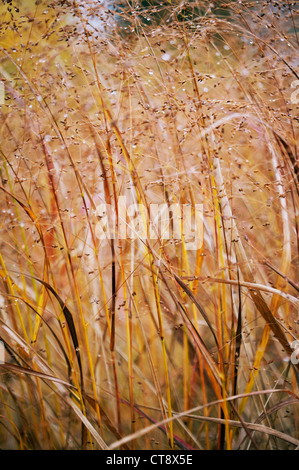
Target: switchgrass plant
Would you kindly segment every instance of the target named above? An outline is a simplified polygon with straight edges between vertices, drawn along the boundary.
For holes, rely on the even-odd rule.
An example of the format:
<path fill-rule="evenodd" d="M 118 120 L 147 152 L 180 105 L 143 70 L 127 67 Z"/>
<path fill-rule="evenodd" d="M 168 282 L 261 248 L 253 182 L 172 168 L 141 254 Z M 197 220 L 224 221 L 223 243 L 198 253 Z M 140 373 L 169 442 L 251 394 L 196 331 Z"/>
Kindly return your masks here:
<path fill-rule="evenodd" d="M 0 74 L 5 93 L 0 109 L 1 203 L 0 298 L 1 380 L 0 445 L 2 449 L 288 449 L 299 447 L 298 380 L 298 201 L 299 175 L 296 139 L 298 135 L 298 36 L 295 28 L 298 17 L 297 2 L 223 1 L 120 3 L 114 5 L 93 1 L 9 1 L 0 3 Z M 179 227 L 179 237 L 164 237 L 157 227 L 157 237 L 148 237 L 148 215 L 153 204 L 201 209 L 203 232 L 196 247 L 190 250 L 181 214 L 170 210 L 170 225 Z M 146 229 L 143 237 L 118 203 L 123 198 L 141 210 L 138 223 Z M 99 236 L 104 214 L 98 208 L 107 205 L 106 222 L 114 224 L 114 236 Z M 119 237 L 120 221 L 130 226 L 131 237 Z"/>

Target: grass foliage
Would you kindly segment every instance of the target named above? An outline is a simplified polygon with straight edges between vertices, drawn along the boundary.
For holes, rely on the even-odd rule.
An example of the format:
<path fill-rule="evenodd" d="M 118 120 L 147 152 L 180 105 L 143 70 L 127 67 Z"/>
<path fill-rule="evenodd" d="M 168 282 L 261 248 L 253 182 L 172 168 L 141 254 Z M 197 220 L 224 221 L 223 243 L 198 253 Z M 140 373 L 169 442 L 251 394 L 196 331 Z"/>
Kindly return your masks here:
<path fill-rule="evenodd" d="M 0 447 L 6 449 L 294 449 L 299 447 L 298 366 L 292 343 L 298 338 L 299 168 L 296 142 L 298 135 L 298 36 L 295 28 L 298 15 L 296 1 L 208 1 L 118 2 L 118 6 L 89 0 L 39 2 L 11 0 L 0 4 L 0 77 L 5 88 L 5 98 L 0 110 L 1 229 L 0 233 L 0 337 L 5 349 L 5 363 L 0 365 Z M 203 204 L 204 243 L 196 250 L 187 250 L 183 230 L 180 240 L 98 239 L 99 204 L 110 204 L 114 215 L 121 195 L 149 210 L 151 204 Z"/>

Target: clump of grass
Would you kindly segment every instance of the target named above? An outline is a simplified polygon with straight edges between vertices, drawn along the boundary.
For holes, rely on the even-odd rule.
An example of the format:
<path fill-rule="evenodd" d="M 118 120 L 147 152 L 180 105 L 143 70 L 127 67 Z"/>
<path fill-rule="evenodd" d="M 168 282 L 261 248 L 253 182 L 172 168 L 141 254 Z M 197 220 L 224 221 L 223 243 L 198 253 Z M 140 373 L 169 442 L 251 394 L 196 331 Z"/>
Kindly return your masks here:
<path fill-rule="evenodd" d="M 298 337 L 298 168 L 297 143 L 298 102 L 295 88 L 298 77 L 296 10 L 292 2 L 227 2 L 167 3 L 167 11 L 146 24 L 136 4 L 116 9 L 97 2 L 21 2 L 14 0 L 1 5 L 0 71 L 6 97 L 1 107 L 1 167 L 0 338 L 5 348 L 5 363 L 1 365 L 0 446 L 7 449 L 291 449 L 298 447 L 298 365 L 292 344 Z M 203 243 L 189 251 L 182 222 L 180 238 L 142 237 L 100 239 L 98 229 L 101 219 L 100 204 L 108 204 L 108 220 L 124 218 L 118 202 L 125 196 L 130 203 L 143 205 L 142 219 L 146 228 L 151 205 L 203 207 Z M 142 14 L 150 14 L 154 5 L 142 3 Z M 180 221 L 174 212 L 172 223 Z"/>

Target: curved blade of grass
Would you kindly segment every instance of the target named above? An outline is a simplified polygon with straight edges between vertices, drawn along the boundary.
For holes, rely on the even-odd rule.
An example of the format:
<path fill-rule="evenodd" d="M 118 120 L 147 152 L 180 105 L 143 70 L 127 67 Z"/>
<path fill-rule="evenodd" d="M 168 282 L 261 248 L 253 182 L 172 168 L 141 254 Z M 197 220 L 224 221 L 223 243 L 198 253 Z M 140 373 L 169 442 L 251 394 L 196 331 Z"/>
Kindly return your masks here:
<path fill-rule="evenodd" d="M 18 365 L 7 363 L 3 363 L 5 364 L 0 364 L 0 369 L 5 369 L 10 371 L 13 372 L 31 375 L 45 380 L 49 380 L 54 382 L 59 383 L 68 387 L 74 387 L 73 385 L 64 380 L 57 377 L 53 376 L 28 368 L 22 367 Z"/>
<path fill-rule="evenodd" d="M 192 292 L 187 285 L 183 282 L 181 278 L 174 273 L 173 274 L 175 278 L 178 283 L 186 293 L 188 296 L 196 306 L 199 311 L 207 324 L 212 334 L 214 339 L 217 346 L 218 348 L 218 341 L 208 317 L 205 312 L 204 310 L 197 300 Z"/>
<path fill-rule="evenodd" d="M 274 413 L 287 406 L 293 405 L 296 404 L 298 405 L 298 399 L 295 397 L 291 397 L 289 398 L 278 403 L 277 403 L 267 410 L 261 414 L 255 422 L 255 424 L 258 424 L 262 422 L 268 416 Z"/>
<path fill-rule="evenodd" d="M 5 427 L 9 433 L 10 432 L 11 434 L 20 445 L 20 450 L 23 450 L 24 448 L 21 434 L 18 428 L 14 422 L 1 414 L 0 417 L 0 421 L 2 422 L 2 426 L 5 426 Z M 11 429 L 10 430 L 7 426 L 6 427 L 2 421 L 2 420 L 6 420 L 17 432 L 18 433 L 14 433 Z M 18 438 L 17 436 L 18 434 Z"/>
<path fill-rule="evenodd" d="M 199 278 L 190 276 L 192 277 L 187 277 L 189 280 L 198 279 L 202 280 L 204 282 L 211 282 L 228 284 L 242 287 L 246 287 L 250 289 L 263 291 L 266 292 L 278 295 L 278 296 L 282 297 L 290 302 L 299 309 L 299 299 L 290 294 L 276 288 L 262 284 L 250 282 L 240 281 L 232 279 L 212 278 L 214 277 L 204 278 Z M 282 275 L 287 281 L 287 277 Z M 264 263 L 269 267 L 268 263 Z"/>
<path fill-rule="evenodd" d="M 245 394 L 240 394 L 228 397 L 224 399 L 220 399 L 203 405 L 198 406 L 183 412 L 178 413 L 170 418 L 167 418 L 163 420 L 136 432 L 134 435 L 130 435 L 125 437 L 121 440 L 113 443 L 108 447 L 109 451 L 117 448 L 133 439 L 140 437 L 150 432 L 155 429 L 161 425 L 163 425 L 171 420 L 175 420 L 181 417 L 189 416 L 189 415 L 206 407 L 217 405 L 221 403 L 226 402 L 233 401 L 240 398 L 249 397 L 254 397 L 252 396 L 274 393 L 286 393 L 296 397 L 299 403 L 299 397 L 291 391 L 283 389 L 266 389 L 268 390 L 257 391 Z"/>
<path fill-rule="evenodd" d="M 107 445 L 86 417 L 81 411 L 75 403 L 69 396 L 70 387 L 59 381 L 56 381 L 57 390 L 56 392 L 73 410 L 80 420 L 83 427 L 87 429 L 94 438 L 99 445 L 101 449 L 106 450 L 108 449 Z M 0 330 L 3 337 L 9 336 L 11 340 L 16 342 L 23 350 L 28 357 L 31 353 L 33 354 L 37 365 L 44 371 L 43 373 L 47 375 L 52 377 L 52 371 L 46 363 L 41 359 L 33 348 L 29 345 L 15 332 L 1 321 L 0 322 Z M 76 399 L 78 399 L 77 395 L 73 394 Z M 67 394 L 65 388 L 65 387 L 67 387 Z"/>
<path fill-rule="evenodd" d="M 70 378 L 71 372 L 71 365 L 69 359 L 65 350 L 60 340 L 53 329 L 52 328 L 49 324 L 43 317 L 41 314 L 39 314 L 35 307 L 34 307 L 28 299 L 27 300 L 22 297 L 14 297 L 22 301 L 35 312 L 36 316 L 40 318 L 40 321 L 45 323 L 45 324 L 51 332 L 57 343 L 60 349 L 61 350 L 66 362 L 68 370 L 68 375 Z"/>
<path fill-rule="evenodd" d="M 229 425 L 241 428 L 245 425 L 248 429 L 254 431 L 263 433 L 267 435 L 271 435 L 277 438 L 281 439 L 294 445 L 298 447 L 299 440 L 289 435 L 275 429 L 259 424 L 246 422 L 242 423 L 239 421 L 232 420 L 228 420 Z M 211 422 L 219 424 L 225 424 L 226 420 L 224 419 L 213 417 L 193 415 L 188 415 L 191 419 L 196 420 Z"/>
<path fill-rule="evenodd" d="M 41 283 L 48 290 L 52 293 L 58 302 L 60 306 L 64 316 L 70 332 L 78 364 L 80 373 L 81 383 L 83 386 L 83 374 L 81 358 L 78 339 L 76 331 L 75 325 L 72 314 L 67 306 L 52 286 L 45 281 L 35 277 L 35 280 Z"/>
<path fill-rule="evenodd" d="M 183 450 L 195 450 L 195 449 L 182 439 L 180 438 L 174 433 L 173 435 L 174 441 L 175 444 Z M 157 423 L 157 421 L 152 418 L 144 412 L 136 405 L 135 404 L 134 408 L 137 412 L 137 413 L 145 418 L 152 423 Z M 167 437 L 167 432 L 165 426 L 159 426 L 158 429 L 160 429 Z M 129 406 L 129 402 L 123 400 L 121 401 L 125 403 Z"/>
<path fill-rule="evenodd" d="M 38 223 L 38 218 L 30 207 L 27 207 L 25 203 L 20 200 L 22 199 L 20 199 L 5 188 L 2 186 L 0 186 L 0 189 L 3 191 L 15 200 L 23 209 L 32 221 L 34 224 L 37 230 L 41 240 L 43 248 L 45 249 L 43 235 L 39 222 Z"/>
<path fill-rule="evenodd" d="M 104 408 L 100 407 L 101 417 L 104 423 L 107 427 L 114 435 L 116 438 L 121 439 L 121 435 L 118 430 L 113 424 L 109 417 L 103 409 Z M 84 392 L 83 394 L 86 399 L 87 402 L 91 404 L 94 409 L 96 410 L 96 406 L 95 399 L 89 395 Z M 130 450 L 129 445 L 128 447 L 125 443 L 123 447 L 126 450 Z M 99 403 L 96 405 L 100 406 Z"/>
<path fill-rule="evenodd" d="M 292 280 L 284 274 L 277 268 L 272 265 L 267 261 L 265 261 L 265 265 L 267 266 L 288 282 L 298 293 L 299 291 L 299 285 L 297 284 Z"/>
<path fill-rule="evenodd" d="M 68 404 L 79 418 L 82 422 L 82 423 L 88 430 L 95 440 L 99 445 L 102 450 L 107 450 L 109 449 L 107 445 L 103 439 L 98 433 L 87 418 L 86 417 L 76 405 L 71 398 L 67 397 L 64 398 Z"/>

